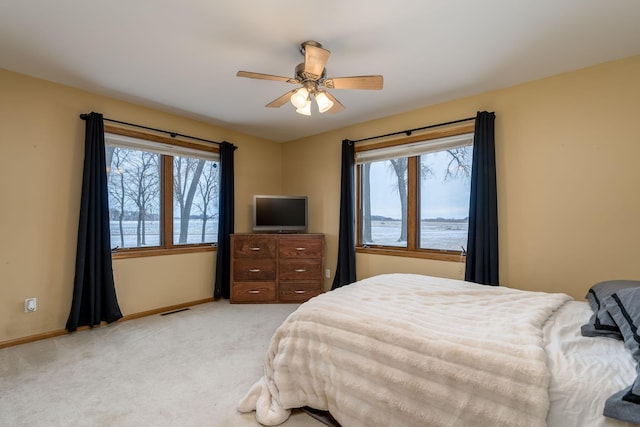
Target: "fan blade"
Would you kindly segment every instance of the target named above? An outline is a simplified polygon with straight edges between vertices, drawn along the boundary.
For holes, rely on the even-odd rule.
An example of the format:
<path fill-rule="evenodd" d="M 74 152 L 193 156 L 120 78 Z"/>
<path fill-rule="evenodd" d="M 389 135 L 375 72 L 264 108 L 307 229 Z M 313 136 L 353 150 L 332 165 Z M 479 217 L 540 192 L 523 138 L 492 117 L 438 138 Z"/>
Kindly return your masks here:
<path fill-rule="evenodd" d="M 290 100 L 291 96 L 297 89 L 294 89 L 290 91 L 281 96 L 275 100 L 266 105 L 266 107 L 275 108 L 280 107 L 285 104 Z"/>
<path fill-rule="evenodd" d="M 332 113 L 332 114 L 340 112 L 344 110 L 346 108 L 330 93 L 325 91 L 324 93 L 325 93 L 330 100 L 334 103 L 332 107 L 326 112 Z"/>
<path fill-rule="evenodd" d="M 269 80 L 279 81 L 296 84 L 300 83 L 300 81 L 294 78 L 291 78 L 266 74 L 252 72 L 242 71 L 238 71 L 236 76 L 256 79 Z"/>
<path fill-rule="evenodd" d="M 330 51 L 307 43 L 304 47 L 304 54 L 305 58 L 304 67 L 304 71 L 309 79 L 315 80 L 319 79 L 322 75 L 326 64 L 330 55 Z"/>
<path fill-rule="evenodd" d="M 335 78 L 325 79 L 323 83 L 325 87 L 335 89 L 353 89 L 376 90 L 381 90 L 383 87 L 383 76 L 379 75 L 374 75 L 372 76 L 339 77 Z"/>

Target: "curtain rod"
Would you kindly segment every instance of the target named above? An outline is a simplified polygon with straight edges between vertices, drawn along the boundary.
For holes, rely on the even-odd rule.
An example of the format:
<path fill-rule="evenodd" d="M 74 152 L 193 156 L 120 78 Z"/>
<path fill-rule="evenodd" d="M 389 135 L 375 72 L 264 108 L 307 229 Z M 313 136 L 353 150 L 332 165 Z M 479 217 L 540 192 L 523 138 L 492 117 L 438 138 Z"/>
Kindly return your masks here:
<path fill-rule="evenodd" d="M 103 120 L 111 122 L 144 129 L 155 131 L 157 132 L 169 134 L 172 138 L 179 137 L 187 138 L 220 145 L 221 143 L 219 142 L 191 136 L 175 132 L 168 131 L 150 127 L 139 125 L 117 120 L 107 118 L 103 118 Z M 80 114 L 80 118 L 85 121 L 89 116 L 89 114 Z"/>
<path fill-rule="evenodd" d="M 427 129 L 437 127 L 469 121 L 477 119 L 474 117 L 468 117 L 470 118 L 461 119 L 453 121 L 436 124 L 417 128 L 380 135 L 361 139 L 357 140 L 350 140 L 350 142 L 355 143 L 360 142 L 392 136 L 403 134 L 410 136 L 413 132 Z"/>

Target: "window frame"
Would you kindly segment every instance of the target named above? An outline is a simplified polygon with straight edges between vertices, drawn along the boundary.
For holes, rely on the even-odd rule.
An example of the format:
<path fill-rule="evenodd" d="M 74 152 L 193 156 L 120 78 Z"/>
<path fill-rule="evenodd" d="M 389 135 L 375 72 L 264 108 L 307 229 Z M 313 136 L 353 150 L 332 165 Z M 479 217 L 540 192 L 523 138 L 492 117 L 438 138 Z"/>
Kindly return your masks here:
<path fill-rule="evenodd" d="M 356 206 L 356 253 L 360 253 L 428 259 L 462 263 L 466 262 L 466 253 L 461 250 L 431 249 L 418 247 L 420 229 L 418 224 L 420 201 L 420 184 L 419 169 L 420 155 L 407 155 L 408 162 L 407 167 L 407 247 L 381 245 L 363 244 L 361 226 L 363 211 L 362 188 L 362 176 L 363 164 L 355 164 Z M 368 151 L 394 147 L 400 147 L 404 145 L 472 133 L 475 131 L 475 124 L 471 123 L 432 131 L 418 135 L 403 137 L 376 143 L 372 143 L 354 146 L 354 150 L 357 158 L 358 153 Z"/>
<path fill-rule="evenodd" d="M 217 243 L 199 243 L 173 244 L 173 162 L 174 156 L 166 154 L 160 154 L 160 179 L 161 183 L 160 202 L 161 209 L 160 216 L 161 228 L 160 245 L 144 247 L 122 248 L 112 251 L 112 259 L 122 259 L 155 256 L 217 251 Z M 149 141 L 199 151 L 219 154 L 219 147 L 214 144 L 208 144 L 186 141 L 105 124 L 104 129 L 105 134 L 107 133 Z"/>

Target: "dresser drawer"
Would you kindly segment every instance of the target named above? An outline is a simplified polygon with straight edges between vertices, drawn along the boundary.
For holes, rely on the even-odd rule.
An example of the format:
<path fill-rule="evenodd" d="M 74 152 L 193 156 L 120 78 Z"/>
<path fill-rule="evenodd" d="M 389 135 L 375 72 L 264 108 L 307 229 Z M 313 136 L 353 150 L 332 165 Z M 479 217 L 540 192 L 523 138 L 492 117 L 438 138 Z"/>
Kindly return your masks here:
<path fill-rule="evenodd" d="M 231 264 L 230 299 L 232 303 L 302 303 L 324 291 L 324 234 L 269 234 L 247 233 L 231 235 Z"/>
<path fill-rule="evenodd" d="M 279 287 L 279 301 L 284 302 L 304 302 L 313 297 L 322 293 L 322 286 L 321 282 L 315 281 L 296 281 L 294 282 L 280 282 Z"/>
<path fill-rule="evenodd" d="M 250 258 L 254 259 L 259 258 L 276 258 L 276 239 L 270 236 L 234 236 L 233 241 L 233 258 Z"/>
<path fill-rule="evenodd" d="M 311 260 L 299 259 L 293 260 L 289 259 L 279 260 L 279 269 L 278 278 L 281 280 L 317 280 L 318 277 L 322 277 L 321 275 L 322 263 L 318 260 Z"/>
<path fill-rule="evenodd" d="M 276 263 L 275 259 L 236 259 L 233 263 L 233 270 L 232 272 L 234 281 L 268 280 L 276 280 Z"/>
<path fill-rule="evenodd" d="M 272 302 L 276 301 L 276 282 L 234 282 L 230 298 L 230 302 L 235 303 Z"/>
<path fill-rule="evenodd" d="M 323 253 L 323 240 L 321 237 L 317 238 L 287 238 L 280 239 L 278 252 L 280 258 L 321 258 Z"/>

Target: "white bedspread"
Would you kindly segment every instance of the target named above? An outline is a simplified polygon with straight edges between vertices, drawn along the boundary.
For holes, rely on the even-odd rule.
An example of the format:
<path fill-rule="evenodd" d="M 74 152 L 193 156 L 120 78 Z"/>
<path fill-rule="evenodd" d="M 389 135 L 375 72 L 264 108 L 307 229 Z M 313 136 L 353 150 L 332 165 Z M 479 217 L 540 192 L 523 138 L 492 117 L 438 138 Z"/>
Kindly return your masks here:
<path fill-rule="evenodd" d="M 549 315 L 572 298 L 563 294 L 551 294 L 472 284 L 460 281 L 419 275 L 393 274 L 377 276 L 321 295 L 300 306 L 275 332 L 266 356 L 264 375 L 239 402 L 238 409 L 242 412 L 256 411 L 256 419 L 264 425 L 277 425 L 287 420 L 291 408 L 307 406 L 328 411 L 345 427 L 368 426 L 544 426 L 549 406 L 548 390 L 549 378 L 542 338 L 542 328 Z"/>

